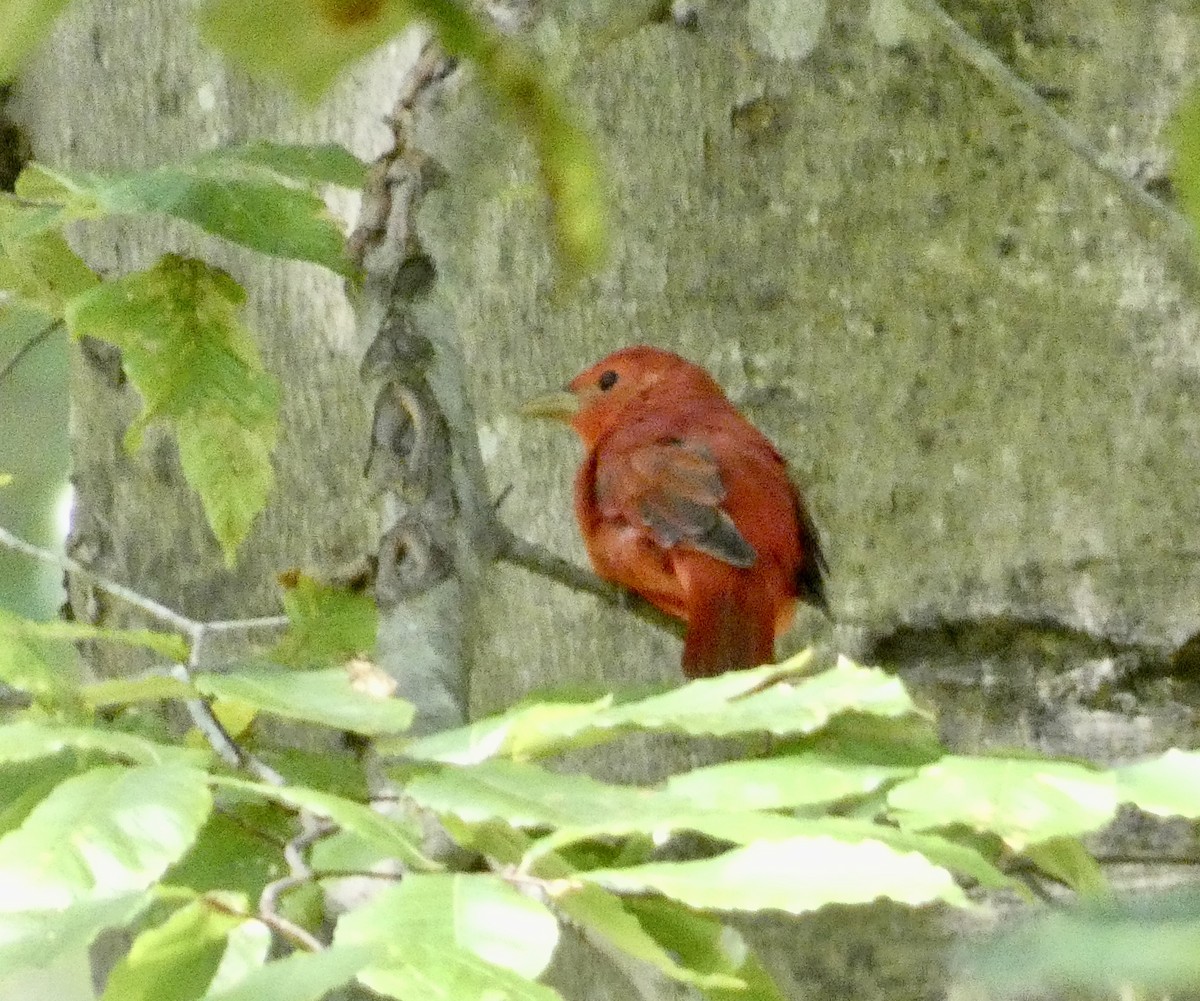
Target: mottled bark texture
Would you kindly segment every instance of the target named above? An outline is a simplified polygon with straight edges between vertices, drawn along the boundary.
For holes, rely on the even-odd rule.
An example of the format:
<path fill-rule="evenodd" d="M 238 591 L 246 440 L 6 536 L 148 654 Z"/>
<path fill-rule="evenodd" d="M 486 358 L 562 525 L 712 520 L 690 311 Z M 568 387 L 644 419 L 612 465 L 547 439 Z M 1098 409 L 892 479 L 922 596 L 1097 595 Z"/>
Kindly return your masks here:
<path fill-rule="evenodd" d="M 511 489 L 499 513 L 520 532 L 581 560 L 568 493 L 578 448 L 567 434 L 515 420 L 511 405 L 617 346 L 642 340 L 678 350 L 709 366 L 747 413 L 777 441 L 805 482 L 831 558 L 834 628 L 805 614 L 787 640 L 795 648 L 815 637 L 906 674 L 942 712 L 944 733 L 960 749 L 1021 744 L 1108 761 L 1196 743 L 1196 696 L 1178 676 L 1194 673 L 1200 617 L 1200 427 L 1197 311 L 1103 178 L 1040 134 L 944 46 L 917 32 L 893 49 L 877 44 L 865 4 L 833 5 L 812 54 L 798 62 L 803 41 L 763 39 L 786 0 L 703 5 L 687 26 L 574 3 L 549 4 L 535 36 L 558 54 L 551 70 L 595 129 L 611 194 L 613 251 L 604 271 L 571 290 L 557 288 L 530 151 L 468 84 L 418 118 L 417 141 L 448 173 L 421 213 L 421 238 L 437 264 L 437 284 L 417 309 L 424 328 L 461 341 L 492 490 Z M 278 493 L 234 572 L 226 572 L 165 441 L 129 458 L 120 444 L 134 401 L 86 359 L 76 365 L 74 430 L 79 555 L 196 617 L 273 612 L 273 572 L 287 565 L 334 564 L 371 548 L 373 515 L 360 474 L 368 445 L 371 396 L 355 372 L 361 352 L 335 278 L 204 245 L 252 288 L 253 320 L 286 395 Z M 227 70 L 189 34 L 180 5 L 83 4 L 27 76 L 21 100 L 38 157 L 88 167 L 141 165 L 239 137 L 340 138 L 372 156 L 387 139 L 378 120 L 395 99 L 400 60 L 380 57 L 312 115 Z M 1193 64 L 1200 24 L 1191 6 L 1111 0 L 1046 5 L 961 1 L 949 8 L 1122 168 L 1151 175 L 1163 165 L 1162 126 Z M 580 682 L 631 685 L 677 678 L 678 641 L 586 597 L 500 564 L 488 574 L 471 628 L 473 706 L 486 713 L 535 688 Z M 828 911 L 799 922 L 759 922 L 755 934 L 793 997 L 924 998 L 943 994 L 941 916 L 886 907 Z M 80 240 L 91 262 L 117 272 L 186 240 L 175 228 L 110 226 Z M 664 754 L 628 752 L 591 763 L 610 775 L 645 779 L 668 768 Z M 580 959 L 555 966 L 571 999 L 611 996 Z M 1170 844 L 1172 830 L 1129 823 L 1109 839 Z"/>

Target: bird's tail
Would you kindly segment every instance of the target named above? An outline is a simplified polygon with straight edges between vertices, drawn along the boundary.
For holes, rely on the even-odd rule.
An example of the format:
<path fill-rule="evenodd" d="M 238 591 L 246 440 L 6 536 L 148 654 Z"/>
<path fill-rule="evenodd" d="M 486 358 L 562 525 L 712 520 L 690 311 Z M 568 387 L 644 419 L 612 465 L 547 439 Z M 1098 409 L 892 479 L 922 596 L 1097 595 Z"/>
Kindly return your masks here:
<path fill-rule="evenodd" d="M 687 576 L 691 578 L 692 587 L 684 586 L 688 597 L 687 629 L 682 662 L 683 673 L 689 678 L 709 677 L 770 662 L 774 659 L 776 609 L 769 590 L 745 571 L 718 563 L 719 570 Z"/>

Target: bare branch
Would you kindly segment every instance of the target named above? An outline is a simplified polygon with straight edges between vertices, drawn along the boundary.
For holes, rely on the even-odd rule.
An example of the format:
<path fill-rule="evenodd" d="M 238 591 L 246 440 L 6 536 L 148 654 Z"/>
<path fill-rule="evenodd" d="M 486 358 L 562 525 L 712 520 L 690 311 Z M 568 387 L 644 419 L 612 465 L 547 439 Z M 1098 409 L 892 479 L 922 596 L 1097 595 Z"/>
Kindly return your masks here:
<path fill-rule="evenodd" d="M 637 595 L 609 583 L 587 570 L 559 556 L 542 546 L 519 537 L 503 526 L 497 525 L 495 530 L 501 538 L 497 557 L 531 572 L 547 578 L 578 592 L 592 595 L 611 607 L 626 610 L 649 624 L 679 637 L 683 634 L 683 625 Z"/>
<path fill-rule="evenodd" d="M 0 385 L 7 379 L 29 353 L 48 338 L 55 330 L 61 326 L 62 320 L 55 320 L 45 326 L 30 337 L 4 366 L 0 371 Z"/>
<path fill-rule="evenodd" d="M 1042 133 L 1068 149 L 1091 169 L 1111 182 L 1124 201 L 1138 212 L 1143 220 L 1151 221 L 1164 230 L 1177 251 L 1186 251 L 1191 270 L 1195 271 L 1193 229 L 1186 218 L 1149 193 L 1123 172 L 1105 163 L 1101 154 L 1078 129 L 1056 112 L 1033 88 L 1018 77 L 984 45 L 977 41 L 952 18 L 936 0 L 906 0 L 907 7 L 921 16 L 956 54 L 979 72 L 1000 92 L 1012 100 Z"/>

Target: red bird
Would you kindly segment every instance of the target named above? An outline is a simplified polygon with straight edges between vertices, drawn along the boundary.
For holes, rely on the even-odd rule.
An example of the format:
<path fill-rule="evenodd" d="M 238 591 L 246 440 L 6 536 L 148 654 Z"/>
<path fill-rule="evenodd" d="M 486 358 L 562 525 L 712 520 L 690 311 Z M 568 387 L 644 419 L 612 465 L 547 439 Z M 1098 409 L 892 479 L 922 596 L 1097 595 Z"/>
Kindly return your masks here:
<path fill-rule="evenodd" d="M 675 354 L 643 345 L 617 351 L 576 376 L 563 391 L 532 400 L 521 409 L 525 415 L 566 420 L 580 437 L 587 453 L 575 479 L 575 512 L 591 560 L 599 576 L 628 588 L 687 625 L 682 666 L 687 678 L 709 676 L 773 661 L 775 637 L 791 626 L 797 598 L 828 612 L 825 590 L 826 563 L 815 526 L 776 449 L 736 410 L 707 371 Z"/>

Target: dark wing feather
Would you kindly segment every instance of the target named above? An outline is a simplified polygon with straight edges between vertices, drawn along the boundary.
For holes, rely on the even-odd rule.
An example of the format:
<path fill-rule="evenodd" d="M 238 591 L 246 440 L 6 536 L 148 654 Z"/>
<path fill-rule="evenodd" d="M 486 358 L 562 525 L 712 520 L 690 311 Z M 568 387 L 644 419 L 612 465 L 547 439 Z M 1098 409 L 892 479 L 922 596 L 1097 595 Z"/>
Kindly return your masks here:
<path fill-rule="evenodd" d="M 716 460 L 703 442 L 671 437 L 603 458 L 596 469 L 596 499 L 602 514 L 643 524 L 657 543 L 665 548 L 683 544 L 735 567 L 748 568 L 756 562 L 756 552 L 720 505 L 727 494 Z"/>
<path fill-rule="evenodd" d="M 823 551 L 819 532 L 808 510 L 798 485 L 792 480 L 795 499 L 797 523 L 800 531 L 801 559 L 794 576 L 797 597 L 829 615 L 830 610 L 826 593 L 826 584 L 829 568 Z"/>

